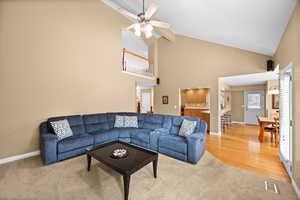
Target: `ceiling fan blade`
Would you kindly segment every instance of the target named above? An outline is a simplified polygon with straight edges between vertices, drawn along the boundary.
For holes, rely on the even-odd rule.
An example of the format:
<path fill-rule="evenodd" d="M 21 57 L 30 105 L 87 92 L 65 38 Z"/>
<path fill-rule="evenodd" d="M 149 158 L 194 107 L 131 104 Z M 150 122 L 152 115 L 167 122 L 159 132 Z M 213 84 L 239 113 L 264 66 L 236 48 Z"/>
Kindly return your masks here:
<path fill-rule="evenodd" d="M 124 9 L 120 8 L 117 10 L 122 14 L 131 18 L 138 20 L 139 17 L 136 15 Z"/>
<path fill-rule="evenodd" d="M 175 36 L 176 37 L 174 32 L 170 29 L 158 28 L 154 29 L 163 37 L 168 40 L 172 42 L 176 41 L 175 40 Z"/>
<path fill-rule="evenodd" d="M 153 20 L 151 20 L 150 23 L 151 24 L 156 27 L 168 29 L 170 28 L 170 24 L 164 22 Z"/>
<path fill-rule="evenodd" d="M 158 8 L 159 7 L 158 4 L 157 4 L 153 2 L 152 2 L 145 13 L 145 19 L 149 20 L 151 18 Z"/>

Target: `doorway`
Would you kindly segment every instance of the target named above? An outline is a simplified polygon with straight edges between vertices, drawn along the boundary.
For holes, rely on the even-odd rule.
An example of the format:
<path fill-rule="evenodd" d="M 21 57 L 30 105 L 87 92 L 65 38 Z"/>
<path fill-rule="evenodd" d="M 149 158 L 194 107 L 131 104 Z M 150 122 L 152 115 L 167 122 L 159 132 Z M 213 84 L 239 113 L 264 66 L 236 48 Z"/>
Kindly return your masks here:
<path fill-rule="evenodd" d="M 280 133 L 280 158 L 289 174 L 292 176 L 293 172 L 293 150 L 292 140 L 293 138 L 293 115 L 292 111 L 293 99 L 293 86 L 292 69 L 292 65 L 290 65 L 287 67 L 281 72 L 280 77 Z"/>
<path fill-rule="evenodd" d="M 139 113 L 153 113 L 154 109 L 153 107 L 154 103 L 154 88 L 155 84 L 151 83 L 145 83 L 137 82 L 136 85 L 136 111 Z"/>
<path fill-rule="evenodd" d="M 280 81 L 280 89 L 283 89 L 282 83 L 283 78 L 279 81 L 279 67 L 274 71 L 252 74 L 232 76 L 219 78 L 219 132 L 219 136 L 211 135 L 207 135 L 207 150 L 217 157 L 233 166 L 259 173 L 279 180 L 288 181 L 290 180 L 287 172 L 289 167 L 292 162 L 291 149 L 291 138 L 292 134 L 288 131 L 283 131 L 287 134 L 282 134 L 279 146 L 276 138 L 272 140 L 272 129 L 277 135 L 279 125 L 282 130 L 285 126 L 285 130 L 291 129 L 289 117 L 285 117 L 286 127 L 281 121 L 277 125 L 276 121 L 279 115 L 279 103 L 287 102 L 287 106 L 292 105 L 288 95 L 286 95 L 286 101 L 280 99 L 284 96 L 279 94 L 279 83 Z M 263 126 L 257 125 L 257 116 L 266 121 L 271 123 L 265 126 L 264 133 L 264 140 L 260 142 L 259 137 Z M 290 109 L 287 107 L 280 110 L 280 117 L 287 116 L 291 116 Z M 290 90 L 291 86 L 287 87 L 290 83 L 289 73 L 285 73 L 285 80 L 286 90 Z M 224 156 L 227 152 L 229 156 Z M 264 169 L 272 169 L 267 171 Z M 282 163 L 286 166 L 285 168 Z"/>
<path fill-rule="evenodd" d="M 245 91 L 244 94 L 244 99 L 245 103 L 244 104 L 245 110 L 244 115 L 245 123 L 247 124 L 258 125 L 257 116 L 265 116 L 265 91 L 261 90 L 257 90 L 259 91 Z"/>
<path fill-rule="evenodd" d="M 198 88 L 193 88 L 179 89 L 179 97 L 180 115 L 183 116 L 187 116 L 199 118 L 207 123 L 207 130 L 209 133 L 210 129 L 210 90 L 209 88 L 205 88 L 197 87 Z"/>

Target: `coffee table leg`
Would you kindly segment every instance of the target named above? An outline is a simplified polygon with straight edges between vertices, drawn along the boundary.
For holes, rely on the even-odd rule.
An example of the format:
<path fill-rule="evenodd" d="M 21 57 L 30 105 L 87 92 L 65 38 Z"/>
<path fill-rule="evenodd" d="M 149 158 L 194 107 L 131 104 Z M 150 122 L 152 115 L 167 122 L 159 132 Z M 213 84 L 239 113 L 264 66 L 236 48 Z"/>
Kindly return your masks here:
<path fill-rule="evenodd" d="M 157 178 L 157 171 L 158 159 L 157 159 L 153 161 L 153 169 L 154 177 Z"/>
<path fill-rule="evenodd" d="M 91 163 L 91 156 L 87 154 L 87 161 L 88 163 L 87 170 L 90 171 Z"/>
<path fill-rule="evenodd" d="M 124 189 L 124 199 L 127 200 L 128 200 L 129 192 L 130 177 L 131 176 L 125 175 L 123 175 Z"/>

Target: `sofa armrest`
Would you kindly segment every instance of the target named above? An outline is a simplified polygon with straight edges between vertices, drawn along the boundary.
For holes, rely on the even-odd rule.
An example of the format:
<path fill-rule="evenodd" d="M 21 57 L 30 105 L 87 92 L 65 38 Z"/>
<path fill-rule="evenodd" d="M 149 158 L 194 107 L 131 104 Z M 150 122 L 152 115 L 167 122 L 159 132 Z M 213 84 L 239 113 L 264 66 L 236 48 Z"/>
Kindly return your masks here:
<path fill-rule="evenodd" d="M 204 153 L 205 151 L 205 134 L 203 133 L 195 133 L 185 138 L 187 139 L 188 147 L 188 161 L 194 164 L 196 164 L 200 159 Z"/>
<path fill-rule="evenodd" d="M 58 140 L 57 136 L 51 133 L 47 132 L 47 127 L 46 129 L 47 124 L 46 122 L 42 122 L 40 126 L 40 151 L 42 159 L 44 164 L 49 164 L 57 161 L 57 144 Z"/>

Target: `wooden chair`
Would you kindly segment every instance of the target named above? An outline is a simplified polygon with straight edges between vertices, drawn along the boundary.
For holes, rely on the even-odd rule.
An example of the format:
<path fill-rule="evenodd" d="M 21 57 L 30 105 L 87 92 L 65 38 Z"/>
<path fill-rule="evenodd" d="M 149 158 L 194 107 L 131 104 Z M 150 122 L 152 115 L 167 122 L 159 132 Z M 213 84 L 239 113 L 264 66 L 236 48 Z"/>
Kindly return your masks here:
<path fill-rule="evenodd" d="M 269 132 L 271 135 L 271 142 L 272 144 L 275 139 L 275 144 L 277 144 L 276 141 L 277 141 L 276 130 L 277 129 L 274 124 L 269 126 L 264 127 L 264 132 Z M 262 126 L 260 120 L 259 121 L 259 117 L 257 114 L 257 120 L 260 126 Z M 276 124 L 276 121 L 275 122 Z"/>
<path fill-rule="evenodd" d="M 225 114 L 221 115 L 221 126 L 222 130 L 224 130 L 225 132 L 226 124 L 226 117 L 223 115 Z"/>
<path fill-rule="evenodd" d="M 228 128 L 228 125 L 230 127 L 232 123 L 232 116 L 231 112 L 227 112 L 224 114 L 225 120 L 225 124 Z"/>

